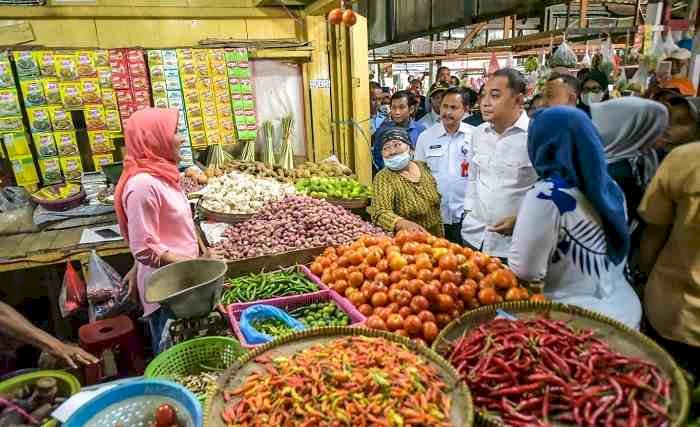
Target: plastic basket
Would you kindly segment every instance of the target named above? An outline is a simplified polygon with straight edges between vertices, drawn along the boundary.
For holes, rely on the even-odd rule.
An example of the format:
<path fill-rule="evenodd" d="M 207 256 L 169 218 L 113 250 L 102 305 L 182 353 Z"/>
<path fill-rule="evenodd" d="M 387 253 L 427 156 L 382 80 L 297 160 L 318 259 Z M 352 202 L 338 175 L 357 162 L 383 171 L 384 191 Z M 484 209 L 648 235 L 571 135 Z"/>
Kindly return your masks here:
<path fill-rule="evenodd" d="M 67 421 L 62 427 L 84 427 L 111 426 L 119 424 L 127 426 L 148 425 L 152 420 L 156 408 L 164 403 L 170 404 L 175 408 L 181 427 L 202 427 L 202 409 L 200 403 L 193 394 L 183 387 L 173 382 L 151 379 L 145 379 L 122 384 L 103 392 L 80 407 Z"/>
<path fill-rule="evenodd" d="M 69 397 L 77 393 L 81 387 L 79 382 L 76 377 L 64 371 L 48 370 L 42 370 L 16 376 L 8 379 L 0 383 L 0 394 L 11 394 L 16 390 L 27 385 L 33 384 L 40 379 L 48 377 L 56 379 L 58 390 L 58 396 L 63 397 Z M 52 420 L 42 425 L 45 427 L 53 427 L 58 425 L 57 421 Z"/>
<path fill-rule="evenodd" d="M 238 341 L 232 338 L 222 337 L 202 337 L 180 343 L 157 356 L 147 367 L 144 374 L 145 378 L 164 377 L 169 377 L 180 375 L 196 374 L 207 369 L 202 366 L 224 369 L 231 365 L 235 360 L 246 352 L 241 347 Z"/>
<path fill-rule="evenodd" d="M 362 314 L 347 300 L 339 296 L 336 292 L 325 290 L 317 293 L 286 297 L 263 301 L 240 304 L 233 304 L 228 307 L 228 313 L 230 322 L 233 330 L 239 340 L 242 347 L 250 349 L 259 346 L 247 343 L 243 334 L 240 329 L 239 324 L 242 312 L 247 308 L 253 305 L 260 304 L 265 304 L 277 307 L 286 311 L 314 303 L 331 301 L 335 302 L 337 306 L 349 316 L 350 320 L 350 326 L 357 326 L 362 324 L 366 321 L 366 317 Z"/>
<path fill-rule="evenodd" d="M 304 265 L 299 265 L 301 266 L 298 266 L 300 272 L 301 272 L 308 277 L 307 278 L 313 282 L 317 285 L 318 285 L 321 290 L 325 290 L 332 291 L 332 289 L 321 281 L 321 279 L 312 272 L 311 271 L 308 267 Z"/>

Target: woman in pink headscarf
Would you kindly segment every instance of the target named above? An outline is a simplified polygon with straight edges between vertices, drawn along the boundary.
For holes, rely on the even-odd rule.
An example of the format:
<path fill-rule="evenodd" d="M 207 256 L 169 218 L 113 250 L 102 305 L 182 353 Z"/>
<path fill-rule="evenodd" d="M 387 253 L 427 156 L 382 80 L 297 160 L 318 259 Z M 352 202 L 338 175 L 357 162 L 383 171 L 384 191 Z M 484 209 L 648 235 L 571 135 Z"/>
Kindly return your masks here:
<path fill-rule="evenodd" d="M 149 108 L 134 113 L 127 121 L 125 128 L 126 155 L 124 161 L 124 169 L 115 190 L 115 208 L 121 233 L 126 241 L 135 260 L 133 269 L 129 274 L 129 284 L 133 291 L 134 273 L 136 285 L 152 337 L 153 351 L 157 353 L 160 339 L 167 317 L 158 305 L 146 303 L 144 299 L 144 287 L 149 277 L 155 269 L 174 262 L 196 258 L 200 256 L 197 236 L 188 201 L 180 185 L 180 176 L 177 165 L 180 159 L 179 148 L 183 141 L 181 136 L 177 134 L 178 110 Z M 210 249 L 203 255 L 207 257 L 219 257 L 219 253 Z"/>

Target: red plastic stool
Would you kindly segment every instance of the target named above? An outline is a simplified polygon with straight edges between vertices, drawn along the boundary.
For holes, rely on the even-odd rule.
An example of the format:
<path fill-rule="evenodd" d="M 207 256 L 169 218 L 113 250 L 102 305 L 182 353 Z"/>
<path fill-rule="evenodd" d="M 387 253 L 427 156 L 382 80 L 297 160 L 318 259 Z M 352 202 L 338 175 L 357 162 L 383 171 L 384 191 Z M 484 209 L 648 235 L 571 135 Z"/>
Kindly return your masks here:
<path fill-rule="evenodd" d="M 101 359 L 104 352 L 109 349 L 114 353 L 117 367 L 117 378 L 138 375 L 142 375 L 145 369 L 145 363 L 141 339 L 131 319 L 124 315 L 99 321 L 79 327 L 79 338 L 81 347 Z M 86 367 L 86 384 L 94 384 L 104 379 L 101 365 Z"/>

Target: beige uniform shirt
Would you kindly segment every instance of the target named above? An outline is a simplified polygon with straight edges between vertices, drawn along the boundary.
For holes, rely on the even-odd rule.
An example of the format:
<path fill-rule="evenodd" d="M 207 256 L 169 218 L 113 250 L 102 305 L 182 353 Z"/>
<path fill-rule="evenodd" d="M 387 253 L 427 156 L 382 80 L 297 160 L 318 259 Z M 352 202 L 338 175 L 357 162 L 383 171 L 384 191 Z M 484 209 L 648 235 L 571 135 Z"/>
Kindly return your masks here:
<path fill-rule="evenodd" d="M 645 289 L 644 301 L 645 311 L 654 329 L 663 337 L 700 347 L 700 143 L 692 143 L 674 149 L 664 160 L 650 184 L 638 209 L 640 215 L 647 223 L 670 226 L 670 234 L 656 261 Z"/>

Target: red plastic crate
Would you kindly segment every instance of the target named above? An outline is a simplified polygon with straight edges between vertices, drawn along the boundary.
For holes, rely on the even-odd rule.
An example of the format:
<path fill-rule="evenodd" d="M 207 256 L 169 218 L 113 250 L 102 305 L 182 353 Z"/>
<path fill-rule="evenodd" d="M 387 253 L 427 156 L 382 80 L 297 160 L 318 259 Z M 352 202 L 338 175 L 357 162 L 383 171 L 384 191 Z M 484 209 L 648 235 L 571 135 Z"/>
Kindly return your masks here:
<path fill-rule="evenodd" d="M 333 291 L 326 290 L 314 293 L 259 301 L 248 303 L 232 304 L 228 306 L 227 310 L 230 323 L 233 330 L 240 343 L 243 347 L 248 349 L 256 347 L 257 345 L 248 344 L 240 329 L 239 324 L 242 312 L 247 308 L 254 305 L 261 304 L 270 305 L 286 311 L 294 309 L 303 306 L 319 302 L 333 301 L 337 306 L 349 316 L 350 320 L 350 326 L 357 326 L 362 324 L 366 321 L 366 317 L 359 312 L 350 302 Z"/>

